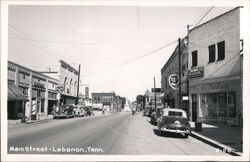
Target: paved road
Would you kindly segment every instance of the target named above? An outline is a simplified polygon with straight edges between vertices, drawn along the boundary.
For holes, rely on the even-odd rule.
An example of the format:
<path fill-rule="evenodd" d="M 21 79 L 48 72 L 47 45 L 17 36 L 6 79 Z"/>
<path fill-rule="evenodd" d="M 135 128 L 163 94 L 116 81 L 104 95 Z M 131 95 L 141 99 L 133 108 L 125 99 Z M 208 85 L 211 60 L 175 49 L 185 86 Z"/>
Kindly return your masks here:
<path fill-rule="evenodd" d="M 159 136 L 155 133 L 156 127 L 149 123 L 149 118 L 143 116 L 139 114 L 132 116 L 131 113 L 123 112 L 118 113 L 112 113 L 111 115 L 91 117 L 89 118 L 77 118 L 53 120 L 43 123 L 39 123 L 10 127 L 8 129 L 8 145 L 9 153 L 34 153 L 59 154 L 63 153 L 78 154 L 94 154 L 125 155 L 229 155 L 222 152 L 219 152 L 214 148 L 202 142 L 191 137 L 185 139 L 180 136 L 175 137 L 171 135 Z"/>

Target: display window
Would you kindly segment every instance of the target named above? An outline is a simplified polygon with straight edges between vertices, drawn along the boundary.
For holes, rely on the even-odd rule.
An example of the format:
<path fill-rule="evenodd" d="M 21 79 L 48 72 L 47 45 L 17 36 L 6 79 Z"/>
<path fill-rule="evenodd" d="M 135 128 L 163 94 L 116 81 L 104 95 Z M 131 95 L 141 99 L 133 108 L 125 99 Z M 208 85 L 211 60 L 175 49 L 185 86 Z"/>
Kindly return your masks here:
<path fill-rule="evenodd" d="M 201 94 L 200 96 L 201 104 L 201 117 L 203 117 L 207 119 L 216 119 L 231 118 L 235 118 L 236 116 L 236 93 L 234 92 L 226 92 L 222 93 L 217 93 Z"/>

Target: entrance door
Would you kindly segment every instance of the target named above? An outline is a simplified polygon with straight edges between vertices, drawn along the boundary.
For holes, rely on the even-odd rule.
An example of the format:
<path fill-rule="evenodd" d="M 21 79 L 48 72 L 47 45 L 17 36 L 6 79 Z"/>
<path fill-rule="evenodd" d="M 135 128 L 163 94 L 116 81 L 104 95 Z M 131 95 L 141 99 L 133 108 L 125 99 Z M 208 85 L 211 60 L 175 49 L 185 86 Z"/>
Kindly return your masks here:
<path fill-rule="evenodd" d="M 192 121 L 195 122 L 197 121 L 197 95 L 196 94 L 192 94 Z"/>

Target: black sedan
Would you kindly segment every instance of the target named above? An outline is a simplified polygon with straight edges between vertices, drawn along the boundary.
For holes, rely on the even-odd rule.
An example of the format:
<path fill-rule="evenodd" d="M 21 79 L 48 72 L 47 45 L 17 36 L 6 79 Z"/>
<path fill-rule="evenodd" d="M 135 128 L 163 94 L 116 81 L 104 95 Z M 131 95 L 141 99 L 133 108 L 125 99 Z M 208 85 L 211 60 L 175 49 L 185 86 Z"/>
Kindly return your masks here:
<path fill-rule="evenodd" d="M 187 118 L 186 112 L 183 110 L 179 109 L 167 108 L 169 109 L 164 109 L 164 112 L 157 122 L 157 124 L 159 135 L 161 135 L 162 131 L 170 132 L 175 133 L 182 134 L 186 139 L 191 133 L 191 128 Z"/>

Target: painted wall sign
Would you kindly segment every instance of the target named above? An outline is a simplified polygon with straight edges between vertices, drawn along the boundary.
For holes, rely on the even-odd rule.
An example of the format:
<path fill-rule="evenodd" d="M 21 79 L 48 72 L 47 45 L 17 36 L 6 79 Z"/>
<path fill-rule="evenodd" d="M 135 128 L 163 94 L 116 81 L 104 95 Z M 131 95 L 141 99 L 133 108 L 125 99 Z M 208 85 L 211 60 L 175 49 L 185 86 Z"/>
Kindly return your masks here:
<path fill-rule="evenodd" d="M 218 83 L 213 83 L 205 84 L 201 85 L 201 90 L 204 91 L 212 91 L 223 90 L 227 91 L 225 90 L 230 90 L 234 89 L 234 85 L 230 83 L 220 82 L 216 82 Z"/>

